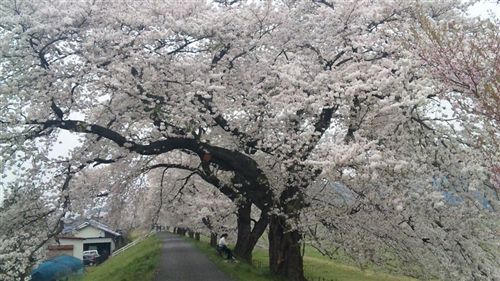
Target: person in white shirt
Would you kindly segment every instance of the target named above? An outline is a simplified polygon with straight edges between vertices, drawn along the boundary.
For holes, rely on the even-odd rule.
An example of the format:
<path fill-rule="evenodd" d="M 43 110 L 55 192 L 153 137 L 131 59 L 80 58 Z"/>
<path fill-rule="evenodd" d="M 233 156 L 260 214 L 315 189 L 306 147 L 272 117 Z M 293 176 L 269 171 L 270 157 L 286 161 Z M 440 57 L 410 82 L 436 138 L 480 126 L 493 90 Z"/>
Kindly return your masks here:
<path fill-rule="evenodd" d="M 234 258 L 231 251 L 227 246 L 226 238 L 228 237 L 228 234 L 224 233 L 225 234 L 222 234 L 220 239 L 218 243 L 219 250 L 226 253 L 227 255 L 227 259 L 229 260 L 233 260 Z"/>

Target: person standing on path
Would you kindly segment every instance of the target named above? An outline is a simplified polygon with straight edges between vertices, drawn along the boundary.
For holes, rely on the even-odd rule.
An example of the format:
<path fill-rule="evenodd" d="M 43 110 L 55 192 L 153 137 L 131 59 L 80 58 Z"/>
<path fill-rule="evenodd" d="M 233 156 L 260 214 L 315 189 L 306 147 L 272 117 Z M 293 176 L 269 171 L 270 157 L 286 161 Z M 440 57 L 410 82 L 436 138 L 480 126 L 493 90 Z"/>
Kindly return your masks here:
<path fill-rule="evenodd" d="M 229 234 L 226 233 L 222 234 L 220 239 L 218 243 L 218 245 L 219 249 L 227 254 L 227 259 L 230 260 L 234 260 L 234 258 L 232 254 L 232 252 L 227 246 L 226 237 L 227 239 L 228 235 Z"/>

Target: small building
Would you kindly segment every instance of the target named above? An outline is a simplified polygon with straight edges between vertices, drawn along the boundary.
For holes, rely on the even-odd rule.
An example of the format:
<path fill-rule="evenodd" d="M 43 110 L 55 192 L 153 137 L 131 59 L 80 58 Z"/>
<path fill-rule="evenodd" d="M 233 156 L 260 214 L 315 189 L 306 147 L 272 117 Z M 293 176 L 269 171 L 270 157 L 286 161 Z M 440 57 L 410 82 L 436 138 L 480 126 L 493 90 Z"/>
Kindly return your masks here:
<path fill-rule="evenodd" d="M 47 256 L 50 258 L 62 255 L 67 255 L 75 257 L 81 260 L 83 259 L 83 244 L 84 238 L 73 237 L 67 236 L 58 237 L 59 244 L 49 245 L 48 248 L 48 252 Z"/>
<path fill-rule="evenodd" d="M 114 252 L 117 248 L 122 246 L 123 238 L 119 232 L 115 231 L 109 226 L 103 223 L 93 220 L 88 220 L 73 228 L 73 230 L 65 236 L 58 236 L 59 244 L 49 246 L 49 256 L 53 256 L 63 254 L 71 255 L 79 259 L 83 260 L 83 251 L 92 250 L 97 250 L 103 261 Z"/>

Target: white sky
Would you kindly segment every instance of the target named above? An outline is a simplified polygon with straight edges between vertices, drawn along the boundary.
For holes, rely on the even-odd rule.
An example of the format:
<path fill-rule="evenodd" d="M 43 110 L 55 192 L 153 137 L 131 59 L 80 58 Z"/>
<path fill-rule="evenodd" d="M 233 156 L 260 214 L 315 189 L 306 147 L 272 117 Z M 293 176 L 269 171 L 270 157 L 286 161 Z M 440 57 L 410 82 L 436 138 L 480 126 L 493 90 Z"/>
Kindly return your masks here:
<path fill-rule="evenodd" d="M 487 18 L 491 16 L 492 15 L 496 17 L 498 19 L 500 19 L 500 3 L 497 3 L 497 0 L 484 0 L 479 2 L 472 6 L 469 10 L 469 15 L 473 17 L 479 16 L 479 17 L 483 18 Z"/>

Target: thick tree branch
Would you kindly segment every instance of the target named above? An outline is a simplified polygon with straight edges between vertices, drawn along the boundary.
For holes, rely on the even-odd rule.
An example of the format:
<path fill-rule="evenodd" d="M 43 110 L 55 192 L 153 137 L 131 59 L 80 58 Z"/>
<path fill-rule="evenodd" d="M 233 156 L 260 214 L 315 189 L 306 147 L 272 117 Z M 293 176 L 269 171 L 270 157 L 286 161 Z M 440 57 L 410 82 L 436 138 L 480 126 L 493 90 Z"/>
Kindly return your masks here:
<path fill-rule="evenodd" d="M 173 169 L 177 169 L 189 171 L 194 174 L 198 175 L 201 179 L 217 188 L 223 194 L 233 201 L 237 199 L 242 195 L 246 198 L 252 199 L 252 201 L 261 211 L 265 212 L 270 208 L 264 203 L 269 202 L 264 200 L 270 200 L 270 193 L 266 190 L 258 189 L 244 182 L 239 185 L 230 185 L 226 184 L 213 174 L 208 163 L 204 162 L 200 167 L 194 167 L 187 165 L 171 163 L 162 163 L 149 166 L 144 168 L 143 171 L 146 171 L 159 168 Z"/>
<path fill-rule="evenodd" d="M 237 137 L 240 143 L 244 148 L 245 152 L 249 154 L 254 154 L 258 150 L 259 150 L 268 154 L 273 154 L 272 150 L 268 149 L 261 148 L 257 148 L 257 140 L 235 128 L 231 128 L 231 127 L 227 119 L 224 118 L 221 113 L 216 112 L 212 106 L 210 97 L 209 99 L 205 98 L 200 95 L 196 95 L 197 99 L 210 114 L 213 118 L 213 120 L 216 124 L 218 126 L 223 130 L 229 133 L 233 136 Z"/>
<path fill-rule="evenodd" d="M 323 108 L 319 117 L 314 126 L 315 130 L 314 129 L 315 134 L 310 141 L 305 144 L 300 151 L 301 153 L 300 157 L 303 161 L 307 159 L 327 130 L 330 127 L 334 111 L 335 112 L 338 108 L 338 104 L 333 106 L 325 107 Z"/>

